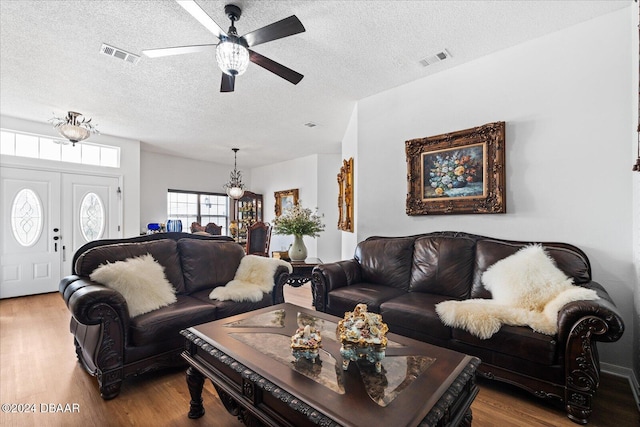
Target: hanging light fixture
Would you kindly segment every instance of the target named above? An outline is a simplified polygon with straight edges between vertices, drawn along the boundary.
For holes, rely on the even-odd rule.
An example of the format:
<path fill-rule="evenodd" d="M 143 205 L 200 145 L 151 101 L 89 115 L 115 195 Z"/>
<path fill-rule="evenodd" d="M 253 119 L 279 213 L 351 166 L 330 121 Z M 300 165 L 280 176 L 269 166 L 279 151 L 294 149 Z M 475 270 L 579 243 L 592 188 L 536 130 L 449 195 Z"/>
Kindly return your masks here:
<path fill-rule="evenodd" d="M 226 190 L 227 195 L 233 199 L 239 199 L 243 196 L 244 192 L 244 186 L 242 182 L 242 176 L 241 171 L 237 171 L 237 152 L 240 150 L 237 148 L 233 148 L 232 151 L 234 151 L 234 170 L 230 174 L 230 181 L 223 186 Z"/>
<path fill-rule="evenodd" d="M 226 74 L 233 76 L 242 75 L 246 70 L 250 61 L 250 57 L 246 41 L 242 38 L 238 37 L 234 22 L 239 19 L 241 12 L 237 6 L 233 5 L 227 5 L 224 10 L 231 21 L 231 25 L 228 31 L 228 36 L 221 36 L 221 40 L 216 49 L 216 58 L 219 68 Z"/>
<path fill-rule="evenodd" d="M 61 135 L 72 143 L 74 147 L 77 142 L 80 142 L 88 138 L 93 133 L 99 134 L 99 133 L 95 125 L 91 123 L 91 119 L 84 118 L 81 113 L 69 111 L 66 117 L 54 117 L 49 120 Z"/>

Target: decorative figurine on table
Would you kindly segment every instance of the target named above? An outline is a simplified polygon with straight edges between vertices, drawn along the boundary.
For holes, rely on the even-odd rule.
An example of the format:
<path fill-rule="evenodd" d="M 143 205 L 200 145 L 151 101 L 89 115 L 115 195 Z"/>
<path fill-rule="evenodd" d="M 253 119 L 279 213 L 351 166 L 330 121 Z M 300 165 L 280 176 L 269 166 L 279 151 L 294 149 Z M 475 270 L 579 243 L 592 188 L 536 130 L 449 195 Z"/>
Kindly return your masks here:
<path fill-rule="evenodd" d="M 299 327 L 291 338 L 291 343 L 292 353 L 297 363 L 300 358 L 305 358 L 314 363 L 319 354 L 319 350 L 322 345 L 321 341 L 322 339 L 319 331 L 314 327 L 308 324 L 307 325 Z"/>
<path fill-rule="evenodd" d="M 388 326 L 382 322 L 382 316 L 378 314 L 367 312 L 367 304 L 357 304 L 353 312 L 346 312 L 344 318 L 338 322 L 337 333 L 341 343 L 340 352 L 343 358 L 343 369 L 347 370 L 350 362 L 364 359 L 371 363 L 375 364 L 376 373 L 381 373 L 381 361 L 384 359 L 387 342 L 386 334 L 388 330 Z"/>

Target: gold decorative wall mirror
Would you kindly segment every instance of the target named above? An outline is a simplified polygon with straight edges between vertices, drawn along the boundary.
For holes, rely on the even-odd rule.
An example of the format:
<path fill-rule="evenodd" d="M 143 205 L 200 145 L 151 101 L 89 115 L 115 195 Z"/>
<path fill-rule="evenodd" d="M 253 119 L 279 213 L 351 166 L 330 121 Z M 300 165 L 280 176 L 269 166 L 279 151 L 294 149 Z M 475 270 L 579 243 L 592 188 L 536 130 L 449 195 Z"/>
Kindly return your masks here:
<path fill-rule="evenodd" d="M 343 164 L 337 177 L 339 187 L 338 206 L 339 212 L 338 229 L 340 230 L 354 232 L 353 215 L 353 157 L 348 160 L 343 160 Z"/>

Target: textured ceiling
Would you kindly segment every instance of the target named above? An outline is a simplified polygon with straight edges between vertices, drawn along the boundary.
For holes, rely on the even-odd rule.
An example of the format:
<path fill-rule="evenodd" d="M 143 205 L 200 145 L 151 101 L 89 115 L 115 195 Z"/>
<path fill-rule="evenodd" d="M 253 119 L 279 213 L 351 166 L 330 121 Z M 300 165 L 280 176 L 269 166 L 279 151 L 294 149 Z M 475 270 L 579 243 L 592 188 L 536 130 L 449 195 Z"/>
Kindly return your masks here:
<path fill-rule="evenodd" d="M 0 5 L 0 114 L 44 123 L 54 114 L 62 116 L 70 109 L 92 118 L 103 134 L 143 141 L 143 149 L 229 164 L 233 163 L 232 147 L 239 147 L 238 161 L 243 169 L 318 153 L 340 153 L 340 141 L 357 100 L 630 5 L 631 1 L 287 1 L 232 1 L 244 11 L 236 26 L 240 35 L 295 14 L 307 29 L 304 33 L 256 46 L 255 51 L 299 72 L 306 77 L 296 86 L 253 64 L 236 81 L 234 93 L 219 93 L 221 75 L 213 54 L 201 53 L 151 59 L 140 54 L 143 49 L 217 42 L 215 37 L 174 1 L 54 1 L 1 0 Z M 225 30 L 230 23 L 224 14 L 225 1 L 197 0 L 198 4 Z M 102 42 L 141 56 L 137 66 L 99 53 Z M 425 68 L 418 61 L 446 48 L 453 58 Z M 317 123 L 316 128 L 305 127 L 308 122 Z M 90 139 L 100 143 L 100 135 Z"/>

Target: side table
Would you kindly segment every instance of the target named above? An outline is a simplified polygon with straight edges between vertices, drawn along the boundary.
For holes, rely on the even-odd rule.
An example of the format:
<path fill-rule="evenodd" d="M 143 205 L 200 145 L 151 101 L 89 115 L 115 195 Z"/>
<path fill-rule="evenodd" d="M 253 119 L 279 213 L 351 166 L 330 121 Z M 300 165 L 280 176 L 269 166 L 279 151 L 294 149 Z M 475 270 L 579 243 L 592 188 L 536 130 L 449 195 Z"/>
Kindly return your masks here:
<path fill-rule="evenodd" d="M 311 281 L 312 275 L 312 271 L 315 266 L 322 264 L 322 261 L 318 258 L 307 258 L 303 261 L 289 261 L 293 268 L 293 270 L 289 277 L 287 284 L 293 287 L 300 287 L 305 283 Z"/>

